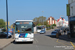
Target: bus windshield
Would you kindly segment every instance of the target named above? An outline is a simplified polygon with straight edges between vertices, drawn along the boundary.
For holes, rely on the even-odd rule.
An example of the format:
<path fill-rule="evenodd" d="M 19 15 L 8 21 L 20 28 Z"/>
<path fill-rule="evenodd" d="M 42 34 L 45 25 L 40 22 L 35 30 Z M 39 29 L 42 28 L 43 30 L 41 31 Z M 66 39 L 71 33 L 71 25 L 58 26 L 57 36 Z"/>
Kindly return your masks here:
<path fill-rule="evenodd" d="M 16 26 L 16 32 L 18 32 L 18 30 L 21 32 L 27 33 L 32 32 L 32 24 L 19 24 L 17 25 Z"/>
<path fill-rule="evenodd" d="M 38 30 L 44 29 L 41 27 L 37 27 L 37 31 Z"/>

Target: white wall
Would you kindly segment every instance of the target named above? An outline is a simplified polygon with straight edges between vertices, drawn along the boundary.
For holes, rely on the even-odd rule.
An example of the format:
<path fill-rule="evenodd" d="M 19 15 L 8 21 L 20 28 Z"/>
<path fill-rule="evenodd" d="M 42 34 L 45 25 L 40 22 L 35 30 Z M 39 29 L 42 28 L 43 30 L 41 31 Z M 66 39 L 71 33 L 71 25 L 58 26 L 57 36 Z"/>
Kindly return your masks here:
<path fill-rule="evenodd" d="M 53 23 L 54 25 L 54 21 L 53 19 Z"/>
<path fill-rule="evenodd" d="M 74 2 L 70 4 L 70 16 L 75 16 L 75 2 Z"/>
<path fill-rule="evenodd" d="M 74 2 L 75 2 L 75 0 L 68 0 L 68 4 L 70 4 Z"/>
<path fill-rule="evenodd" d="M 50 17 L 50 24 L 52 24 L 52 19 Z"/>
<path fill-rule="evenodd" d="M 48 19 L 48 23 L 49 25 L 49 21 Z"/>

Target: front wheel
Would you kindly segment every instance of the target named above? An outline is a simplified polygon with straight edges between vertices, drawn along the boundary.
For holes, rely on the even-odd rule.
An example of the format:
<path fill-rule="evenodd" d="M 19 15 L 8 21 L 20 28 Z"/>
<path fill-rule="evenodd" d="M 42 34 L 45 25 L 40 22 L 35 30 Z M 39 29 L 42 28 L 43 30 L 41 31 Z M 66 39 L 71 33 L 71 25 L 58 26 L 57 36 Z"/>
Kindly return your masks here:
<path fill-rule="evenodd" d="M 33 44 L 33 41 L 30 43 Z"/>
<path fill-rule="evenodd" d="M 18 44 L 17 43 L 14 39 L 14 44 Z"/>

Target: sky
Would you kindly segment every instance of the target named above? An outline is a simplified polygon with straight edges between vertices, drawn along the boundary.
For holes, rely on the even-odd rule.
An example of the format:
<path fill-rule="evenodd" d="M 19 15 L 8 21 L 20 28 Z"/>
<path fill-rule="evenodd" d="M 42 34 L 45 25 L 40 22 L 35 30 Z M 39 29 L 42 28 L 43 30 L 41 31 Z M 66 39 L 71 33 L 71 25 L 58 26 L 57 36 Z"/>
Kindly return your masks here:
<path fill-rule="evenodd" d="M 66 4 L 68 4 L 68 0 L 8 0 L 8 18 L 11 26 L 11 24 L 12 24 L 17 20 L 31 20 L 35 18 L 36 17 L 43 16 L 47 18 L 47 19 L 51 16 L 55 18 L 55 19 L 59 19 L 62 14 L 64 16 L 66 20 L 68 20 L 68 16 L 66 14 Z M 6 22 L 6 0 L 0 0 L 0 19 L 4 19 Z M 42 12 L 43 11 L 45 12 Z"/>

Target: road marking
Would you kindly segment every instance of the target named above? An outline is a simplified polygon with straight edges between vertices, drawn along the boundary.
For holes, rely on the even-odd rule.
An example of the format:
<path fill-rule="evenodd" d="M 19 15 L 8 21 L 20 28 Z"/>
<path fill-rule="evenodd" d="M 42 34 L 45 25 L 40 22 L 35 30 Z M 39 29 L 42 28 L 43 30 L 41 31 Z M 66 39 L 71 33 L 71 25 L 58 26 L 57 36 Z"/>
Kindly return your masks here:
<path fill-rule="evenodd" d="M 59 39 L 58 38 L 56 42 L 58 42 Z"/>
<path fill-rule="evenodd" d="M 59 40 L 58 38 L 56 42 L 66 46 L 68 45 L 65 45 L 65 44 L 58 41 Z"/>
<path fill-rule="evenodd" d="M 59 40 L 58 38 L 56 42 L 61 44 L 67 46 L 67 45 L 58 41 Z M 49 39 L 54 40 L 52 38 Z"/>
<path fill-rule="evenodd" d="M 74 44 L 71 42 L 70 42 L 73 47 L 75 48 Z"/>
<path fill-rule="evenodd" d="M 39 48 L 36 44 L 36 46 L 38 49 L 39 50 Z"/>
<path fill-rule="evenodd" d="M 39 50 L 39 47 L 37 45 L 38 40 L 35 38 L 36 43 L 35 41 L 37 49 Z"/>
<path fill-rule="evenodd" d="M 59 40 L 58 38 L 56 42 L 66 46 L 68 45 L 65 44 L 57 41 Z M 75 47 L 72 42 L 70 42 L 71 44 L 74 48 L 74 50 L 75 50 Z M 71 46 L 70 48 L 72 48 Z"/>
<path fill-rule="evenodd" d="M 35 37 L 35 40 L 38 44 L 38 41 Z"/>
<path fill-rule="evenodd" d="M 61 42 L 57 41 L 60 39 L 57 39 L 56 42 L 66 46 L 68 45 Z M 50 38 L 50 39 L 54 41 L 54 39 Z"/>
<path fill-rule="evenodd" d="M 59 42 L 58 42 L 56 42 L 61 44 L 66 46 L 68 46 L 63 43 Z"/>

